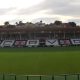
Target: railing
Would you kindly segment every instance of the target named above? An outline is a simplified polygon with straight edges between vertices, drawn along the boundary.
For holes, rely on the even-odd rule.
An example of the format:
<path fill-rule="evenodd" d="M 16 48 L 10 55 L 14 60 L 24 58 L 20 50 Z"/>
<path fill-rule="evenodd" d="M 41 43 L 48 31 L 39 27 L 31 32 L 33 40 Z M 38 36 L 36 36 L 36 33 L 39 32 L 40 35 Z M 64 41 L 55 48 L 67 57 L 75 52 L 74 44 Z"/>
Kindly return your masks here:
<path fill-rule="evenodd" d="M 80 80 L 80 74 L 70 75 L 52 75 L 54 76 L 48 75 L 20 75 L 6 74 L 0 74 L 0 80 Z"/>

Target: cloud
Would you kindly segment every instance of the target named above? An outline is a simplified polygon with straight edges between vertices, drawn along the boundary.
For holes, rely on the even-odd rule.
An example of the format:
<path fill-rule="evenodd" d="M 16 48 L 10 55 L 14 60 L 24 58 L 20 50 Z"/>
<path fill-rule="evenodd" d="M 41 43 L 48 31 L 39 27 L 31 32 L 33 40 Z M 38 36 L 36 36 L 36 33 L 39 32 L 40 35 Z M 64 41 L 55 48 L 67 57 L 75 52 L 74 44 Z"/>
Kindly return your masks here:
<path fill-rule="evenodd" d="M 79 11 L 80 7 L 80 1 L 78 0 L 72 0 L 74 1 L 70 0 L 46 0 L 44 5 L 43 6 L 42 5 L 43 9 L 47 9 L 50 10 L 46 13 L 49 14 L 53 14 L 60 15 L 64 15 L 67 16 L 65 15 L 70 16 L 80 16 L 80 9 Z"/>
<path fill-rule="evenodd" d="M 42 19 L 43 23 L 48 23 L 46 24 L 53 23 L 54 23 L 55 20 L 59 20 L 59 18 L 57 17 L 52 18 L 46 17 L 43 18 L 42 16 L 41 18 L 33 19 L 32 21 L 33 23 L 40 22 Z"/>
<path fill-rule="evenodd" d="M 7 13 L 12 11 L 16 9 L 12 7 L 10 8 L 0 8 L 0 15 L 6 15 Z"/>
<path fill-rule="evenodd" d="M 27 8 L 23 8 L 19 9 L 18 10 L 16 14 L 21 15 L 31 15 L 43 10 L 45 9 L 42 7 L 41 6 L 43 5 L 44 1 L 38 4 Z"/>
<path fill-rule="evenodd" d="M 0 15 L 6 15 L 14 13 L 14 15 L 19 16 L 16 18 L 20 17 L 23 18 L 23 17 L 27 19 L 26 17 L 30 18 L 29 17 L 29 15 L 31 20 L 32 18 L 32 22 L 34 17 L 34 20 L 40 20 L 41 18 L 47 22 L 49 21 L 49 22 L 53 20 L 51 19 L 55 20 L 59 19 L 58 20 L 68 21 L 68 20 L 72 21 L 70 20 L 75 21 L 78 23 L 80 23 L 78 20 L 80 20 L 80 9 L 79 11 L 80 7 L 80 0 L 44 0 L 39 3 L 35 5 L 33 5 L 29 7 L 24 7 L 16 8 L 18 7 L 14 8 L 0 8 Z M 57 15 L 58 15 L 58 17 L 54 17 Z M 47 16 L 48 14 L 48 18 Z M 50 15 L 50 19 L 49 17 Z M 71 18 L 72 17 L 74 18 Z M 38 19 L 35 19 L 36 18 Z"/>
<path fill-rule="evenodd" d="M 37 5 L 27 8 L 23 8 L 17 11 L 17 14 L 22 15 L 30 15 L 38 12 L 43 10 L 47 10 L 48 11 L 44 13 L 46 14 L 53 15 L 58 15 L 71 16 L 80 16 L 80 9 L 79 11 L 80 7 L 80 1 L 78 0 L 44 0 L 43 2 Z"/>

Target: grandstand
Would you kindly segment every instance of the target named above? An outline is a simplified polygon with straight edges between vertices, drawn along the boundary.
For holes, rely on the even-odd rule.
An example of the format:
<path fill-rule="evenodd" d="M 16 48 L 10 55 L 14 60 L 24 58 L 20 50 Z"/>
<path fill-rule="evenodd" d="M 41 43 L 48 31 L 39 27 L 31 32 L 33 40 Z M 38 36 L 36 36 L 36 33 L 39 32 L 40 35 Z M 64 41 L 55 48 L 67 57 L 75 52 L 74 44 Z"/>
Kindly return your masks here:
<path fill-rule="evenodd" d="M 53 46 L 71 46 L 80 45 L 80 27 L 78 26 L 73 26 L 68 23 L 64 23 L 56 24 L 53 23 L 49 24 L 42 23 L 42 21 L 39 23 L 22 23 L 14 25 L 7 24 L 7 25 L 0 26 L 0 52 L 1 50 L 0 57 L 0 70 L 1 74 L 0 75 L 0 80 L 80 80 L 80 74 L 77 73 L 80 73 L 80 47 L 54 47 L 53 49 Z M 2 48 L 4 47 L 41 47 L 39 48 Z M 42 47 L 46 47 L 47 48 L 42 48 Z M 27 75 L 24 75 L 25 74 Z M 35 75 L 36 74 L 38 75 Z M 59 74 L 61 75 L 58 75 Z"/>
<path fill-rule="evenodd" d="M 12 25 L 8 24 L 1 26 L 0 27 L 0 39 L 1 47 L 10 46 L 10 47 L 19 46 L 23 46 L 21 47 L 26 46 L 27 48 L 27 46 L 31 47 L 29 46 L 53 46 L 68 45 L 80 45 L 80 27 L 75 25 L 75 26 L 68 24 L 70 23 L 64 23 L 58 24 L 55 22 L 60 22 L 58 21 L 54 22 L 56 23 L 46 24 L 41 22 L 43 21 L 40 21 L 40 23 L 34 23 L 36 24 L 30 23 L 24 23 L 20 22 L 20 24 Z"/>

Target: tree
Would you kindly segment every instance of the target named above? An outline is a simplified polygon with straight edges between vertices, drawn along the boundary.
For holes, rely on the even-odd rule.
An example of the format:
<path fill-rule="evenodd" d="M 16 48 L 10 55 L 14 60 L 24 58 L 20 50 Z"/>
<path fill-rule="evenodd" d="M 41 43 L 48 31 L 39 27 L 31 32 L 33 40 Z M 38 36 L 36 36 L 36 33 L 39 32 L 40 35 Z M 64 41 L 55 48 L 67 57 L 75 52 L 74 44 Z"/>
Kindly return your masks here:
<path fill-rule="evenodd" d="M 21 26 L 25 24 L 21 21 L 19 21 L 19 25 Z"/>
<path fill-rule="evenodd" d="M 76 23 L 74 22 L 69 22 L 68 24 L 73 27 L 76 27 Z"/>
<path fill-rule="evenodd" d="M 9 25 L 10 25 L 8 21 L 7 21 L 3 23 L 5 24 L 4 25 L 8 26 Z"/>
<path fill-rule="evenodd" d="M 14 23 L 17 25 L 18 25 L 18 22 Z"/>
<path fill-rule="evenodd" d="M 57 20 L 53 23 L 56 25 L 61 25 L 62 23 L 62 21 L 59 21 Z"/>

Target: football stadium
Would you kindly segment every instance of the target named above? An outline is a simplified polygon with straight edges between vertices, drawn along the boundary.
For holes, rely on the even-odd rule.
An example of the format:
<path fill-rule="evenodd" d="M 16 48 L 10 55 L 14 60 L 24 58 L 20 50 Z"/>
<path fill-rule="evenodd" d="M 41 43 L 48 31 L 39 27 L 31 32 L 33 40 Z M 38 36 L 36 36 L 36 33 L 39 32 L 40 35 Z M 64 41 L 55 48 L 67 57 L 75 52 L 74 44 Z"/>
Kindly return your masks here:
<path fill-rule="evenodd" d="M 0 80 L 80 80 L 80 74 L 79 76 L 80 70 L 80 26 L 77 26 L 74 22 L 64 23 L 60 22 L 62 21 L 55 21 L 54 23 L 46 24 L 41 21 L 37 23 L 30 23 L 32 22 L 23 23 L 21 20 L 18 24 L 17 22 L 16 25 L 12 25 L 8 23 L 10 22 L 5 22 L 5 24 L 0 26 Z"/>

